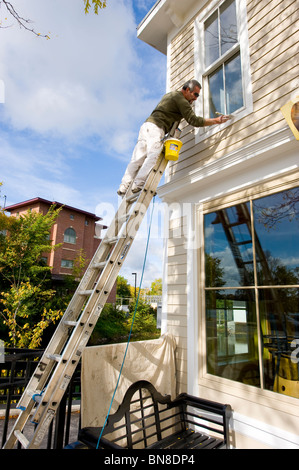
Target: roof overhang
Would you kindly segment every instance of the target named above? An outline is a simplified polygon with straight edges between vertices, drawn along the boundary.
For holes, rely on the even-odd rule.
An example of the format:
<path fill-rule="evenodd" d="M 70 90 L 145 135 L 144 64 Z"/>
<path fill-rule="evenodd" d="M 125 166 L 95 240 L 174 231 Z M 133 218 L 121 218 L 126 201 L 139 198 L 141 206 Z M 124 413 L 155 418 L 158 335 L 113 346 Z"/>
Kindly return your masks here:
<path fill-rule="evenodd" d="M 206 3 L 206 1 L 198 0 L 158 0 L 149 12 L 138 26 L 137 29 L 137 37 L 154 48 L 166 55 L 167 53 L 167 48 L 168 36 L 171 32 L 179 29 L 193 16 L 195 9 L 199 9 L 201 3 Z"/>

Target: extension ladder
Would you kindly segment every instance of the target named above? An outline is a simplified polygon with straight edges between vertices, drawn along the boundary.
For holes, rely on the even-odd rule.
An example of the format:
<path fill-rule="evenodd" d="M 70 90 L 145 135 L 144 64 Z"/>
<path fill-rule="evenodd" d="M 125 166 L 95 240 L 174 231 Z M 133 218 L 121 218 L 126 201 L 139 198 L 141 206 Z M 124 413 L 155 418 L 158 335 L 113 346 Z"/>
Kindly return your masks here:
<path fill-rule="evenodd" d="M 156 165 L 150 173 L 144 186 L 139 193 L 133 194 L 130 186 L 119 207 L 114 218 L 101 242 L 63 316 L 20 400 L 17 407 L 21 410 L 13 428 L 3 448 L 12 449 L 18 440 L 25 449 L 32 449 L 40 447 L 43 438 L 56 412 L 92 332 L 117 278 L 120 269 L 132 245 L 133 241 L 156 190 L 168 162 L 162 152 Z M 30 438 L 25 436 L 25 424 L 30 420 L 35 426 L 33 433 Z"/>

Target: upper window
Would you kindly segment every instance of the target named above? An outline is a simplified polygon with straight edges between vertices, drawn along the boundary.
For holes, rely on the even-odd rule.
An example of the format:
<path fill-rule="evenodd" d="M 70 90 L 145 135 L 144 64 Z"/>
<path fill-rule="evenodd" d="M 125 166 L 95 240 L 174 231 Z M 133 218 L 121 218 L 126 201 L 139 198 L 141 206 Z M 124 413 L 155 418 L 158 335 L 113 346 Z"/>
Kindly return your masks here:
<path fill-rule="evenodd" d="M 76 243 L 76 233 L 74 229 L 73 228 L 69 228 L 65 230 L 64 235 L 64 242 L 74 244 Z"/>
<path fill-rule="evenodd" d="M 234 45 L 238 43 L 238 30 L 236 10 L 235 0 L 226 0 L 204 23 L 205 55 L 205 66 L 208 67 L 231 49 Z"/>
<path fill-rule="evenodd" d="M 214 8 L 207 11 L 198 18 L 197 22 L 195 46 L 195 75 L 202 83 L 202 97 L 197 102 L 196 112 L 206 118 L 219 116 L 219 114 L 233 114 L 235 119 L 242 116 L 252 110 L 252 103 L 249 52 L 247 29 L 246 6 L 243 0 L 226 0 L 218 3 Z M 215 132 L 214 128 L 207 128 L 198 133 L 208 132 Z"/>
<path fill-rule="evenodd" d="M 205 214 L 204 218 L 205 238 L 205 285 L 207 373 L 299 398 L 299 354 L 299 246 L 298 242 L 299 216 L 299 187 L 256 199 L 252 199 Z"/>

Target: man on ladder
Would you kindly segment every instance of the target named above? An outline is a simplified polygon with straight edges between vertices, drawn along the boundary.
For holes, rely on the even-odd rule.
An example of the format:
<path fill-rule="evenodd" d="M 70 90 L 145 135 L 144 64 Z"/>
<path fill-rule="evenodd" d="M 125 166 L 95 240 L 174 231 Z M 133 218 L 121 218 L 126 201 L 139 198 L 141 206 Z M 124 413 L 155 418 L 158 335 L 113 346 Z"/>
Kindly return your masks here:
<path fill-rule="evenodd" d="M 223 115 L 216 118 L 205 119 L 194 114 L 191 104 L 196 101 L 200 94 L 201 86 L 197 80 L 190 80 L 185 83 L 180 91 L 175 91 L 167 93 L 161 100 L 152 113 L 143 124 L 140 129 L 137 143 L 134 149 L 131 160 L 122 179 L 120 186 L 117 192 L 120 196 L 124 196 L 133 180 L 132 192 L 136 193 L 141 190 L 149 173 L 155 165 L 163 147 L 163 138 L 172 130 L 174 123 L 179 123 L 183 118 L 191 125 L 195 127 L 201 127 L 219 124 L 226 122 L 229 118 Z"/>

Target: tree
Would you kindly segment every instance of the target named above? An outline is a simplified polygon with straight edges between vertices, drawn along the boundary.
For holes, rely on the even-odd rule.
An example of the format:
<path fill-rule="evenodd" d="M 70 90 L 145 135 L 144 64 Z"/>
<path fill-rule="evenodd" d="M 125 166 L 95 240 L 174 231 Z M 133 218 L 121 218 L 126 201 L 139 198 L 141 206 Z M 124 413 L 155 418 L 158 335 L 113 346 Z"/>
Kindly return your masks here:
<path fill-rule="evenodd" d="M 55 249 L 61 245 L 53 246 L 49 236 L 51 228 L 62 208 L 56 210 L 53 204 L 46 215 L 40 213 L 28 211 L 26 214 L 19 217 L 8 217 L 1 210 L 0 227 L 2 234 L 0 240 L 0 272 L 3 278 L 7 280 L 16 287 L 24 280 L 32 280 L 37 282 L 45 277 L 45 275 L 51 271 L 51 268 L 44 263 L 42 259 L 42 255 Z"/>
<path fill-rule="evenodd" d="M 154 280 L 151 285 L 151 289 L 149 293 L 149 295 L 161 296 L 162 294 L 162 278 L 157 278 L 159 279 Z"/>
<path fill-rule="evenodd" d="M 25 215 L 18 217 L 9 217 L 5 215 L 3 210 L 0 210 L 0 228 L 1 232 L 0 243 L 0 314 L 8 331 L 7 343 L 12 346 L 33 348 L 40 345 L 43 332 L 51 323 L 55 323 L 62 314 L 60 309 L 51 310 L 51 302 L 56 292 L 49 286 L 51 279 L 51 268 L 45 264 L 42 258 L 43 254 L 51 251 L 60 245 L 53 246 L 49 237 L 50 231 L 61 209 L 55 209 L 55 205 L 51 207 L 46 215 L 40 213 L 28 211 Z"/>
<path fill-rule="evenodd" d="M 122 276 L 118 276 L 117 279 L 117 284 L 116 293 L 118 297 L 127 298 L 131 298 L 131 292 L 130 287 L 127 280 Z"/>
<path fill-rule="evenodd" d="M 62 310 L 53 310 L 42 305 L 48 301 L 56 292 L 50 289 L 45 290 L 38 286 L 34 286 L 28 282 L 21 282 L 18 287 L 13 286 L 6 292 L 1 293 L 1 301 L 4 308 L 0 312 L 6 326 L 7 326 L 9 331 L 7 344 L 16 347 L 20 347 L 37 348 L 41 343 L 44 330 L 51 324 L 59 320 L 62 315 Z M 38 306 L 40 308 L 36 322 L 32 322 L 32 318 L 36 312 Z"/>
<path fill-rule="evenodd" d="M 75 257 L 72 272 L 72 276 L 76 279 L 80 279 L 82 276 L 85 269 L 87 265 L 88 261 L 86 258 L 85 253 L 83 249 L 80 249 L 78 252 L 77 256 Z"/>

